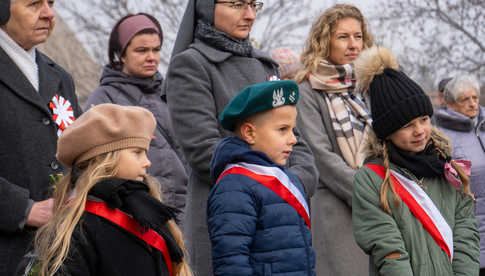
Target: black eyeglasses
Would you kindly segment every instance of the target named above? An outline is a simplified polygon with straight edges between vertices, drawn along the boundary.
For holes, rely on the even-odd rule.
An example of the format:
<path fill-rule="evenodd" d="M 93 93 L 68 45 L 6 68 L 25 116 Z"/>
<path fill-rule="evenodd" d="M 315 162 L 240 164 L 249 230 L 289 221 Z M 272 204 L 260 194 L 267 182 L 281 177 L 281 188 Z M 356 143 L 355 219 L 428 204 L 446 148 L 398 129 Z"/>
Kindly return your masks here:
<path fill-rule="evenodd" d="M 234 9 L 241 10 L 245 10 L 249 7 L 248 6 L 255 12 L 257 12 L 261 10 L 263 6 L 263 2 L 259 2 L 253 1 L 249 3 L 248 3 L 244 1 L 217 1 L 214 3 L 219 4 L 230 4 L 230 7 Z"/>

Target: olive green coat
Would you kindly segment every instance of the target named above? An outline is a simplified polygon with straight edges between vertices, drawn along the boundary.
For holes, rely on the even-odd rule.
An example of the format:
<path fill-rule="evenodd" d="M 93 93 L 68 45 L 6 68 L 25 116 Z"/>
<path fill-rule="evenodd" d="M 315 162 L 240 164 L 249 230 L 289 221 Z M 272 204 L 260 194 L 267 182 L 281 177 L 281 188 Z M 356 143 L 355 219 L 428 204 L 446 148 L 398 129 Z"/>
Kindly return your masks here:
<path fill-rule="evenodd" d="M 388 192 L 388 200 L 390 204 L 392 216 L 383 210 L 380 203 L 380 191 L 382 178 L 370 169 L 364 166 L 355 174 L 353 194 L 352 224 L 355 237 L 358 244 L 370 256 L 374 265 L 370 270 L 370 275 L 398 275 L 402 276 L 411 275 L 418 276 L 423 275 L 438 275 L 442 276 L 453 275 L 479 275 L 479 238 L 476 219 L 473 214 L 474 202 L 470 197 L 457 190 L 446 181 L 444 177 L 424 178 L 422 182 L 425 188 L 424 190 L 434 203 L 453 231 L 453 240 L 454 254 L 451 262 L 448 256 L 438 245 L 402 201 L 397 207 L 392 197 L 392 192 Z M 417 181 L 416 177 L 406 169 L 395 166 L 391 162 L 391 168 L 408 178 Z M 400 253 L 400 258 L 385 258 L 392 253 Z"/>

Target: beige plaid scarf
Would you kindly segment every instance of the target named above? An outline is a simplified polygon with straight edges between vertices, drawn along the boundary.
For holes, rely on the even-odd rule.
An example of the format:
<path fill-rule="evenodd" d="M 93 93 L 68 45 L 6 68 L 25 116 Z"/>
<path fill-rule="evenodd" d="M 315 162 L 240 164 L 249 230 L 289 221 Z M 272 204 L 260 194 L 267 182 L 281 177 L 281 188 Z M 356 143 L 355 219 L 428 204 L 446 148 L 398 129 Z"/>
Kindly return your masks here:
<path fill-rule="evenodd" d="M 308 78 L 312 88 L 321 92 L 324 96 L 327 104 L 339 147 L 344 159 L 348 165 L 354 169 L 357 169 L 361 167 L 365 158 L 365 148 L 370 127 L 371 127 L 371 118 L 363 102 L 353 94 L 356 82 L 352 64 L 338 65 L 331 64 L 327 61 L 321 61 L 315 73 L 310 73 Z"/>

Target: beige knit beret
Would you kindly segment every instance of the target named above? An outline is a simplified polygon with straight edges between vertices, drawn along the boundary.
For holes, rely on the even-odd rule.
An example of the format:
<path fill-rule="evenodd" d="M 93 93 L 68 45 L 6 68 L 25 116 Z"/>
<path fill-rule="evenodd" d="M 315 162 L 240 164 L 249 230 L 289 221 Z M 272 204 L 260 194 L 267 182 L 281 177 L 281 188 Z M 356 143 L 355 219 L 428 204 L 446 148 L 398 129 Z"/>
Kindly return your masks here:
<path fill-rule="evenodd" d="M 145 108 L 133 106 L 123 106 L 112 104 L 101 104 L 93 107 L 79 117 L 63 132 L 58 141 L 56 158 L 64 165 L 70 168 L 75 164 L 89 159 L 101 154 L 117 150 L 135 147 L 139 147 L 148 150 L 151 139 L 156 125 L 156 121 L 152 113 Z"/>

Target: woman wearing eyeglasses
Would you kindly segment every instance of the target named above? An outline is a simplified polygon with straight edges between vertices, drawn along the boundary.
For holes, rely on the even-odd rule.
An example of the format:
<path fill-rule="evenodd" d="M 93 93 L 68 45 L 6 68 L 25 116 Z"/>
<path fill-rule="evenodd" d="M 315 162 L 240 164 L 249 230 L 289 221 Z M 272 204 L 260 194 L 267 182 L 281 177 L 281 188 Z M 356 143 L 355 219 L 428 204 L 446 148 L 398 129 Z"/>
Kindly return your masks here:
<path fill-rule="evenodd" d="M 263 3 L 255 1 L 234 1 L 190 0 L 179 29 L 165 83 L 165 89 L 176 135 L 192 168 L 192 173 L 189 180 L 186 215 L 184 227 L 192 267 L 197 275 L 212 275 L 210 243 L 206 223 L 206 203 L 209 191 L 215 180 L 210 178 L 210 163 L 215 146 L 221 139 L 231 135 L 229 131 L 223 130 L 218 124 L 217 118 L 229 101 L 246 86 L 278 78 L 277 65 L 267 54 L 253 48 L 249 40 L 249 35 L 258 11 L 262 8 Z M 307 196 L 311 196 L 317 180 L 317 174 L 312 155 L 308 147 L 300 140 L 294 147 L 288 163 L 290 170 L 298 176 L 305 187 Z"/>

